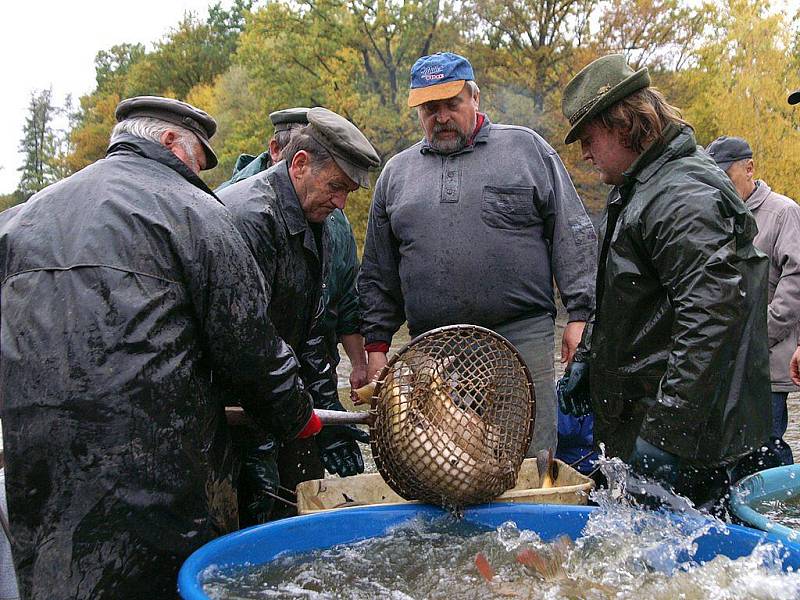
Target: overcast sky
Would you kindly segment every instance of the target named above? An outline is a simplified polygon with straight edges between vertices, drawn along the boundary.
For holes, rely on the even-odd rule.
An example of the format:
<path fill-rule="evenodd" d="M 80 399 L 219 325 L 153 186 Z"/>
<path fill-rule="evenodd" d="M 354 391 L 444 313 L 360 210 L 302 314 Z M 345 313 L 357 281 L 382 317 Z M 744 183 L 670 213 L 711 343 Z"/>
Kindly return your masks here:
<path fill-rule="evenodd" d="M 22 155 L 17 152 L 31 91 L 52 87 L 55 102 L 60 105 L 69 92 L 75 102 L 95 87 L 94 58 L 98 51 L 125 42 L 146 44 L 148 48 L 178 23 L 186 11 L 192 11 L 205 18 L 210 0 L 137 0 L 125 3 L 112 0 L 3 0 L 0 9 L 0 55 L 2 62 L 3 91 L 0 95 L 0 194 L 13 192 L 18 182 Z M 223 0 L 223 6 L 230 6 L 230 0 Z"/>
<path fill-rule="evenodd" d="M 112 0 L 0 0 L 0 52 L 4 90 L 0 96 L 0 194 L 13 192 L 18 182 L 21 159 L 18 148 L 31 91 L 52 87 L 55 102 L 61 106 L 66 94 L 72 94 L 74 102 L 94 88 L 94 57 L 98 51 L 123 42 L 147 44 L 148 48 L 178 23 L 186 11 L 192 11 L 205 18 L 210 0 L 137 0 L 125 3 Z M 774 4 L 784 4 L 791 15 L 797 11 L 800 0 L 777 0 Z M 223 0 L 223 6 L 230 7 L 230 0 Z"/>

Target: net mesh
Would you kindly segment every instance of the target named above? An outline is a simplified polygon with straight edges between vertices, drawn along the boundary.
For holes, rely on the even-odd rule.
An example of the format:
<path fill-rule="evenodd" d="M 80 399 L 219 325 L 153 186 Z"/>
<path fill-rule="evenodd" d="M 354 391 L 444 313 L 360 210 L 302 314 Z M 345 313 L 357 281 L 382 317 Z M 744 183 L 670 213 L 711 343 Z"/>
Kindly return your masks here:
<path fill-rule="evenodd" d="M 490 330 L 475 326 L 455 325 L 432 330 L 416 338 L 392 357 L 382 372 L 372 400 L 375 419 L 371 428 L 372 449 L 376 464 L 384 479 L 402 497 L 450 507 L 486 502 L 514 486 L 533 431 L 535 399 L 530 375 L 516 349 L 506 340 Z"/>

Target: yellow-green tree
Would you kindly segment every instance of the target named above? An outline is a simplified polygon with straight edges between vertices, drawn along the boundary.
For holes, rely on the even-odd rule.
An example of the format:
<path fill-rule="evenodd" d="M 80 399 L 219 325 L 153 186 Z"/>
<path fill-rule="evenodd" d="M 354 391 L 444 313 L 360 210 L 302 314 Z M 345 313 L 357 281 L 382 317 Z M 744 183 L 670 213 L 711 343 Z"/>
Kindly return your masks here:
<path fill-rule="evenodd" d="M 786 102 L 787 92 L 796 86 L 796 67 L 790 51 L 790 28 L 785 14 L 771 11 L 769 3 L 762 0 L 730 0 L 721 18 L 716 40 L 700 49 L 698 68 L 684 75 L 683 84 L 695 92 L 686 110 L 686 116 L 695 125 L 699 143 L 707 144 L 719 135 L 741 136 L 753 147 L 757 173 L 775 189 L 790 196 L 797 196 L 797 175 L 800 170 L 800 158 L 793 150 L 800 142 L 795 111 Z"/>
<path fill-rule="evenodd" d="M 105 155 L 109 135 L 115 123 L 114 109 L 122 98 L 145 94 L 158 95 L 185 99 L 196 86 L 211 86 L 217 77 L 228 69 L 235 54 L 241 32 L 252 4 L 252 0 L 235 0 L 230 9 L 224 10 L 219 2 L 209 7 L 208 16 L 203 20 L 190 13 L 160 41 L 156 43 L 153 51 L 148 53 L 141 44 L 121 44 L 99 52 L 95 59 L 97 86 L 94 91 L 80 99 L 80 113 L 77 124 L 70 135 L 75 149 L 66 160 L 73 170 L 80 169 Z"/>

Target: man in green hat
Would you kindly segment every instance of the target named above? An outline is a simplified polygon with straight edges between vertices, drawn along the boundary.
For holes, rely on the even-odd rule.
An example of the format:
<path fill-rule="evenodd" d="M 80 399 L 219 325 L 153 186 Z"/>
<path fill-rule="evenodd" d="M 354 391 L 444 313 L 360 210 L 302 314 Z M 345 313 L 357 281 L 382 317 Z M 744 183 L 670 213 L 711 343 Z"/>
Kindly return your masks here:
<path fill-rule="evenodd" d="M 307 111 L 308 124 L 293 132 L 283 152 L 283 160 L 266 170 L 222 190 L 218 196 L 232 213 L 235 223 L 261 268 L 270 302 L 270 316 L 281 338 L 288 343 L 302 366 L 302 379 L 317 408 L 344 410 L 339 400 L 336 382 L 321 326 L 323 282 L 327 280 L 331 265 L 331 230 L 326 224 L 334 210 L 343 210 L 348 194 L 360 187 L 369 187 L 368 170 L 379 165 L 379 158 L 371 145 L 357 127 L 336 113 L 320 107 Z M 357 441 L 368 441 L 367 434 L 352 426 L 324 427 L 318 443 L 299 441 L 278 451 L 281 486 L 291 489 L 300 481 L 323 477 L 323 465 L 330 473 L 345 476 L 361 473 L 364 467 Z M 263 520 L 270 508 L 268 499 L 277 489 L 257 489 L 261 482 L 274 477 L 274 448 L 267 439 L 245 460 L 245 473 L 256 481 L 243 482 L 252 500 L 248 509 L 257 521 Z"/>
<path fill-rule="evenodd" d="M 603 182 L 611 185 L 601 235 L 594 320 L 586 329 L 570 371 L 565 396 L 575 410 L 588 393 L 595 413 L 595 441 L 605 444 L 607 454 L 627 460 L 637 475 L 655 478 L 701 507 L 715 508 L 729 487 L 729 470 L 768 439 L 770 430 L 770 387 L 766 320 L 767 258 L 753 247 L 756 223 L 727 177 L 696 144 L 693 130 L 651 85 L 647 69 L 632 70 L 620 54 L 597 59 L 577 74 L 565 88 L 561 107 L 571 126 L 564 143 L 580 142 L 583 158 L 594 166 Z"/>

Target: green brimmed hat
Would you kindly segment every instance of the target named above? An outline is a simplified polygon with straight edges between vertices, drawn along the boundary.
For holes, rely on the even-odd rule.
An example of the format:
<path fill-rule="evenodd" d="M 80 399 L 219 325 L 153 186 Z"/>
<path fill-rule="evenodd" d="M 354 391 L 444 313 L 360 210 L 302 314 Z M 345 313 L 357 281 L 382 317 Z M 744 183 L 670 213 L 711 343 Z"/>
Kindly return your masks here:
<path fill-rule="evenodd" d="M 651 81 L 646 67 L 635 71 L 627 64 L 623 55 L 615 54 L 602 57 L 592 62 L 579 72 L 566 86 L 562 98 L 562 112 L 572 126 L 565 139 L 565 144 L 570 144 L 576 141 L 580 128 L 601 112 L 635 92 L 650 85 Z"/>

